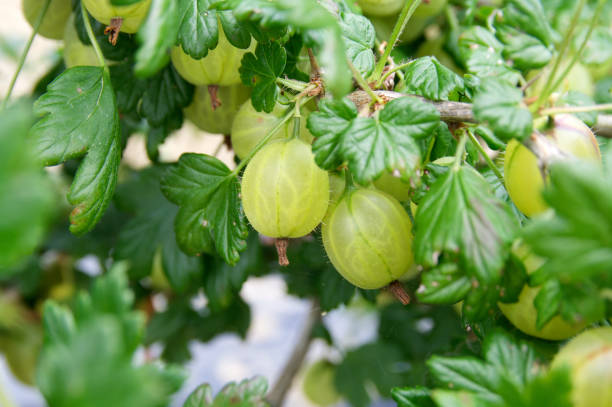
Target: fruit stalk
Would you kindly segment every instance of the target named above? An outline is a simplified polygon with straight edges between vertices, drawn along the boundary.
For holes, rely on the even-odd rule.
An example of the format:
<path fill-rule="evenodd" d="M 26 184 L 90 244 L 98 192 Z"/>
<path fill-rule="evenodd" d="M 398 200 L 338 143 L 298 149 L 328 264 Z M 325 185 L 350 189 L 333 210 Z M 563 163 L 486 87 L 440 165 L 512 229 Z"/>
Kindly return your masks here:
<path fill-rule="evenodd" d="M 108 68 L 105 61 L 103 54 L 93 32 L 90 21 L 88 11 L 87 11 L 83 2 L 81 2 L 81 8 L 83 20 L 86 30 L 89 39 L 96 53 L 99 62 L 101 67 L 103 67 L 108 73 Z"/>
<path fill-rule="evenodd" d="M 279 374 L 277 381 L 271 389 L 266 398 L 269 404 L 273 407 L 278 407 L 282 406 L 284 398 L 292 383 L 295 376 L 299 370 L 309 349 L 312 339 L 312 331 L 316 324 L 320 322 L 321 318 L 321 311 L 318 301 L 313 299 L 311 305 L 309 312 L 300 337 L 297 341 L 292 353 L 289 359 Z"/>
<path fill-rule="evenodd" d="M 391 36 L 388 41 L 383 54 L 379 60 L 371 77 L 371 82 L 378 82 L 382 74 L 387 61 L 398 39 L 405 27 L 405 26 L 416 9 L 421 4 L 421 0 L 412 0 L 405 3 L 392 32 Z"/>
<path fill-rule="evenodd" d="M 23 67 L 28 54 L 34 39 L 36 36 L 39 30 L 43 20 L 47 12 L 51 2 L 51 0 L 46 0 L 45 4 L 44 4 L 40 14 L 34 25 L 32 33 L 20 57 L 17 68 L 11 80 L 7 93 L 5 97 L 2 105 L 2 109 L 5 108 L 11 96 L 18 77 Z"/>
<path fill-rule="evenodd" d="M 472 129 L 467 129 L 467 133 L 471 141 L 478 150 L 480 154 L 483 158 L 489 167 L 500 181 L 503 186 L 504 182 L 504 179 L 502 174 L 498 168 L 494 163 L 486 152 L 483 147 L 480 143 L 476 138 L 471 130 Z"/>

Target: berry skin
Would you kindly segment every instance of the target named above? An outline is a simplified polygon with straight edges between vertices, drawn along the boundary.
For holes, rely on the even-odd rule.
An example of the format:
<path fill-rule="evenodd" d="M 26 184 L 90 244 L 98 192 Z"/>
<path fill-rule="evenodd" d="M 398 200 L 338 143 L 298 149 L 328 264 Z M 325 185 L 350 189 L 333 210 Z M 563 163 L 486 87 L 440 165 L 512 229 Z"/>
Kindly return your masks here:
<path fill-rule="evenodd" d="M 330 209 L 323 222 L 322 235 L 325 250 L 333 265 L 344 278 L 356 286 L 365 289 L 376 289 L 385 286 L 409 272 L 413 263 L 411 223 L 409 216 L 397 200 L 386 193 L 373 189 L 348 189 L 338 202 Z"/>
<path fill-rule="evenodd" d="M 398 177 L 395 177 L 391 172 L 387 172 L 374 181 L 373 185 L 378 189 L 389 194 L 401 202 L 409 201 L 410 196 L 410 191 L 409 184 L 404 181 Z"/>
<path fill-rule="evenodd" d="M 152 0 L 141 0 L 140 2 L 126 6 L 113 6 L 110 0 L 82 0 L 89 13 L 97 20 L 106 25 L 110 25 L 112 18 L 122 18 L 121 31 L 127 33 L 136 33 L 146 17 Z"/>
<path fill-rule="evenodd" d="M 320 223 L 326 212 L 329 201 L 329 175 L 316 165 L 310 145 L 298 139 L 294 139 L 270 142 L 258 152 L 247 165 L 242 181 L 242 201 L 246 216 L 253 227 L 263 235 L 276 238 L 296 238 L 308 234 Z"/>
<path fill-rule="evenodd" d="M 204 131 L 213 134 L 230 134 L 235 116 L 244 102 L 249 100 L 250 94 L 250 88 L 242 85 L 237 85 L 226 87 L 219 87 L 217 91 L 217 97 L 221 105 L 213 110 L 210 93 L 207 86 L 201 86 L 196 88 L 193 101 L 184 111 L 185 117 L 195 124 L 199 128 Z"/>
<path fill-rule="evenodd" d="M 335 387 L 334 381 L 336 370 L 336 366 L 332 363 L 326 360 L 320 360 L 309 366 L 305 374 L 302 388 L 305 395 L 311 402 L 318 406 L 328 406 L 337 403 L 341 397 Z"/>
<path fill-rule="evenodd" d="M 97 56 L 94 49 L 91 45 L 86 45 L 81 42 L 74 26 L 74 19 L 71 15 L 66 25 L 64 35 L 64 49 L 63 56 L 66 67 L 69 68 L 76 66 L 97 66 L 99 63 Z"/>
<path fill-rule="evenodd" d="M 234 119 L 231 130 L 231 139 L 234 152 L 241 159 L 247 156 L 252 149 L 263 139 L 276 124 L 277 120 L 284 114 L 286 107 L 282 105 L 277 104 L 271 113 L 257 112 L 253 107 L 250 101 L 246 101 L 241 107 Z M 293 136 L 294 121 L 290 119 L 270 140 L 277 140 L 284 139 Z M 306 120 L 304 116 L 300 122 L 300 139 L 310 144 L 314 138 L 306 127 Z M 307 111 L 303 107 L 302 113 L 306 117 Z"/>
<path fill-rule="evenodd" d="M 541 191 L 544 186 L 544 180 L 540 171 L 537 158 L 531 151 L 515 140 L 511 140 L 507 146 L 505 156 L 504 174 L 505 186 L 512 200 L 519 210 L 529 217 L 542 213 L 548 208 L 541 195 Z M 574 157 L 597 162 L 601 162 L 601 156 L 597 141 L 589 127 L 573 115 L 564 114 L 555 116 L 553 128 L 545 135 L 555 143 L 560 150 Z"/>
<path fill-rule="evenodd" d="M 219 26 L 219 38 L 217 46 L 213 49 L 209 51 L 205 57 L 197 60 L 186 54 L 180 46 L 174 47 L 171 52 L 171 60 L 177 70 L 182 77 L 189 82 L 195 85 L 209 85 L 230 86 L 240 84 L 241 80 L 239 70 L 242 58 L 245 54 L 254 50 L 256 45 L 255 41 L 252 41 L 250 47 L 246 49 L 239 49 L 230 44 L 226 37 L 220 23 Z"/>
<path fill-rule="evenodd" d="M 72 13 L 71 0 L 52 0 L 40 26 L 38 33 L 42 36 L 51 39 L 62 39 L 66 23 Z M 23 0 L 22 5 L 23 14 L 30 25 L 33 27 L 38 19 L 39 16 L 45 3 L 45 0 Z"/>
<path fill-rule="evenodd" d="M 587 326 L 584 322 L 578 323 L 571 323 L 564 320 L 559 316 L 554 317 L 539 331 L 536 326 L 537 311 L 533 303 L 534 299 L 540 291 L 540 287 L 531 287 L 525 284 L 516 303 L 500 303 L 498 304 L 501 311 L 512 324 L 521 331 L 531 336 L 548 340 L 563 340 L 575 335 Z M 530 252 L 527 246 L 523 245 L 518 245 L 513 249 L 514 253 L 523 263 L 528 274 L 531 274 L 541 267 L 544 261 Z"/>
<path fill-rule="evenodd" d="M 567 343 L 554 358 L 551 367 L 555 369 L 564 366 L 570 367 L 572 380 L 572 401 L 574 407 L 608 407 L 612 405 L 612 326 L 589 329 L 577 336 Z"/>
<path fill-rule="evenodd" d="M 398 13 L 402 8 L 404 6 L 405 0 L 357 0 L 357 3 L 365 14 L 373 16 L 390 16 Z"/>

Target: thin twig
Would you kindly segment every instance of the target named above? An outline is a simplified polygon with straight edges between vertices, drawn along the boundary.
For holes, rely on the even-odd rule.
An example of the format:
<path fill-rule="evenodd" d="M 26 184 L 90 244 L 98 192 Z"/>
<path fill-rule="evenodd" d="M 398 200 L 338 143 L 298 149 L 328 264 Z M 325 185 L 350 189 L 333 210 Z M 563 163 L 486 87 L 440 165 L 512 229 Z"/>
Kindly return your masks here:
<path fill-rule="evenodd" d="M 491 159 L 473 133 L 470 129 L 466 129 L 469 138 L 472 143 L 478 150 L 480 154 L 501 183 L 504 186 L 504 178 L 500 171 Z"/>
<path fill-rule="evenodd" d="M 44 4 L 40 14 L 37 19 L 34 25 L 32 33 L 20 57 L 17 68 L 12 78 L 6 95 L 3 102 L 2 107 L 4 110 L 12 94 L 14 87 L 19 76 L 22 70 L 34 39 L 38 33 L 43 20 L 48 10 L 51 0 L 47 0 Z"/>
<path fill-rule="evenodd" d="M 313 300 L 305 323 L 301 334 L 296 344 L 290 357 L 280 373 L 276 382 L 270 391 L 267 396 L 267 400 L 272 407 L 278 407 L 282 406 L 283 401 L 287 392 L 291 386 L 294 378 L 302 365 L 309 348 L 312 341 L 312 332 L 314 327 L 321 319 L 321 312 L 320 307 L 317 301 Z"/>

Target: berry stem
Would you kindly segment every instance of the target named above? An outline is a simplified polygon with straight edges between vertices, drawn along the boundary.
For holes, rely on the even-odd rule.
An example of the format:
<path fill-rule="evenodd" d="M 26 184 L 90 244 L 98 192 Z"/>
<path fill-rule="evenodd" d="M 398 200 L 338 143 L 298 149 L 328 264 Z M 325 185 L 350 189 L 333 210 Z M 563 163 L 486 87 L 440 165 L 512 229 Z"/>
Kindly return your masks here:
<path fill-rule="evenodd" d="M 462 129 L 461 133 L 461 137 L 458 144 L 455 154 L 454 158 L 453 169 L 455 171 L 457 171 L 461 165 L 465 151 L 466 141 L 467 143 L 467 138 L 465 129 Z"/>
<path fill-rule="evenodd" d="M 602 12 L 605 1 L 603 0 L 599 0 L 596 9 L 594 13 L 594 17 L 590 22 L 588 31 L 580 47 L 573 57 L 571 61 L 551 88 L 551 90 L 558 89 L 564 79 L 580 57 L 588 42 L 596 25 L 599 20 L 599 16 Z"/>
<path fill-rule="evenodd" d="M 403 286 L 399 281 L 395 280 L 389 284 L 386 288 L 389 292 L 393 294 L 396 299 L 403 305 L 408 305 L 411 300 L 410 296 Z"/>
<path fill-rule="evenodd" d="M 286 238 L 278 238 L 276 239 L 275 240 L 275 247 L 277 252 L 279 265 L 285 267 L 289 265 L 290 264 L 287 255 L 288 239 Z"/>
<path fill-rule="evenodd" d="M 88 13 L 83 2 L 81 2 L 81 8 L 83 20 L 89 40 L 94 48 L 96 54 L 100 65 L 102 67 L 108 72 L 109 72 L 107 65 L 100 47 L 96 39 L 92 29 Z"/>
<path fill-rule="evenodd" d="M 540 113 L 542 116 L 559 114 L 566 113 L 577 113 L 597 111 L 612 111 L 612 102 L 607 104 L 603 104 L 586 106 L 575 106 L 557 107 L 553 107 L 541 110 Z"/>
<path fill-rule="evenodd" d="M 532 107 L 532 111 L 537 111 L 544 101 L 549 97 L 551 92 L 555 88 L 552 88 L 552 83 L 560 66 L 563 57 L 569 48 L 573 32 L 578 23 L 583 8 L 586 3 L 586 0 L 581 0 L 575 11 L 567 31 L 564 37 L 558 54 L 550 74 L 548 77 L 542 92 L 537 100 Z"/>
<path fill-rule="evenodd" d="M 306 89 L 309 84 L 301 81 L 291 79 L 283 78 L 277 78 L 276 80 L 277 84 L 279 84 L 287 88 L 298 92 L 302 92 L 305 88 Z"/>
<path fill-rule="evenodd" d="M 400 14 L 392 32 L 391 36 L 388 41 L 383 54 L 377 63 L 373 73 L 370 78 L 372 82 L 378 83 L 382 75 L 385 66 L 392 50 L 410 18 L 416 9 L 420 4 L 422 0 L 411 0 L 406 2 Z"/>
<path fill-rule="evenodd" d="M 376 84 L 376 88 L 379 88 L 385 81 L 388 77 L 412 64 L 415 61 L 413 60 L 396 66 L 386 72 Z"/>
<path fill-rule="evenodd" d="M 467 129 L 467 134 L 470 139 L 472 143 L 478 150 L 480 154 L 501 183 L 504 186 L 504 180 L 503 176 L 498 168 L 491 159 L 484 149 L 482 145 L 476 138 L 471 129 Z"/>
<path fill-rule="evenodd" d="M 3 101 L 2 108 L 3 110 L 5 108 L 12 94 L 14 87 L 19 76 L 22 70 L 34 39 L 38 33 L 43 20 L 47 12 L 51 2 L 51 0 L 47 0 L 44 4 L 40 14 L 37 19 L 34 25 L 33 30 L 20 57 L 17 68 L 12 78 L 6 95 Z"/>

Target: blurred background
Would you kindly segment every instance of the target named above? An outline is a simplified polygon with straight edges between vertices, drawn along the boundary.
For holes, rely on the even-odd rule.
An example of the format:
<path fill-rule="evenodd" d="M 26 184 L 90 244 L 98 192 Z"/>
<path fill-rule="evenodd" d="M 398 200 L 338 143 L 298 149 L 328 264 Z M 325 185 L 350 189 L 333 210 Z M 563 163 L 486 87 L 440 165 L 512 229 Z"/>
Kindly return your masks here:
<path fill-rule="evenodd" d="M 215 393 L 226 383 L 260 375 L 267 377 L 271 387 L 275 383 L 301 334 L 309 313 L 310 302 L 288 295 L 285 281 L 279 274 L 260 277 L 251 277 L 242 287 L 240 295 L 251 308 L 251 321 L 245 341 L 235 334 L 222 334 L 207 343 L 191 342 L 189 346 L 193 359 L 185 365 L 190 375 L 182 390 L 176 395 L 174 405 L 179 406 L 194 388 L 204 382 L 210 383 Z M 305 366 L 324 357 L 333 360 L 340 360 L 344 353 L 376 338 L 379 314 L 374 306 L 356 298 L 351 306 L 343 306 L 322 316 L 323 321 L 333 339 L 333 348 L 321 339 L 314 339 L 307 354 Z M 22 15 L 21 0 L 1 0 L 0 8 L 0 95 L 6 94 L 11 78 L 15 71 L 19 57 L 31 32 L 31 28 Z M 160 161 L 173 162 L 184 152 L 212 153 L 220 147 L 219 157 L 229 165 L 233 166 L 233 154 L 222 145 L 223 137 L 204 133 L 186 121 L 183 128 L 167 139 L 160 149 Z M 61 60 L 61 42 L 36 36 L 23 70 L 16 83 L 13 98 L 31 94 L 33 88 L 42 76 Z M 24 384 L 14 376 L 7 364 L 6 352 L 10 352 L 10 346 L 4 345 L 0 354 L 0 392 L 4 392 L 4 403 L 11 403 L 20 407 L 40 407 L 46 404 L 36 388 Z M 146 154 L 144 137 L 137 135 L 130 137 L 123 161 L 136 170 L 150 164 Z M 285 401 L 286 406 L 313 406 L 304 396 L 301 384 L 303 377 L 303 369 L 297 375 Z M 74 260 L 74 269 L 89 276 L 99 274 L 102 267 L 94 254 L 86 254 Z M 57 262 L 62 256 L 60 251 L 49 250 L 44 257 L 50 263 Z M 396 403 L 378 399 L 373 406 L 392 406 Z M 195 306 L 205 306 L 207 299 L 203 296 L 195 299 Z M 165 305 L 162 297 L 154 305 L 157 311 L 163 310 Z M 426 320 L 419 325 L 426 331 L 431 329 L 431 320 Z M 27 349 L 15 349 L 13 357 L 20 352 L 32 352 Z M 5 290 L 2 295 L 8 299 L 12 293 Z M 59 168 L 49 168 L 50 172 L 58 172 Z M 157 349 L 153 346 L 147 351 L 154 353 Z M 0 406 L 5 407 L 0 394 Z M 368 390 L 376 399 L 375 391 Z M 337 405 L 349 405 L 341 401 Z"/>

